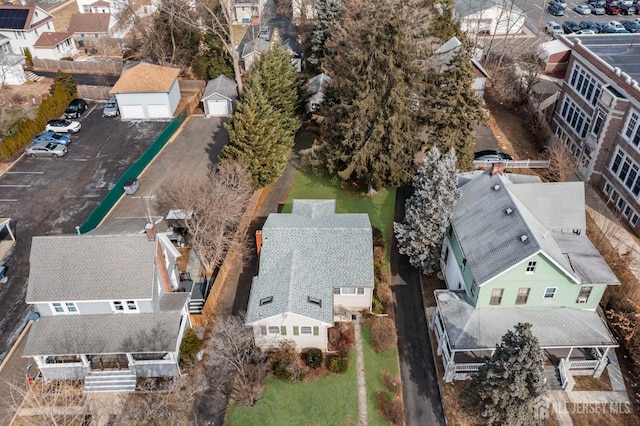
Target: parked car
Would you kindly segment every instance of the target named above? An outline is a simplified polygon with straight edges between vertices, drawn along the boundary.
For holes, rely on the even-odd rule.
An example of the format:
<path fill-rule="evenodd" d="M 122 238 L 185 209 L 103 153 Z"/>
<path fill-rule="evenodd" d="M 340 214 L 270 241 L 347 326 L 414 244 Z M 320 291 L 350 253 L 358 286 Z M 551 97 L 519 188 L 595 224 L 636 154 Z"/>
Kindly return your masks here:
<path fill-rule="evenodd" d="M 69 136 L 65 134 L 62 134 L 49 131 L 41 134 L 37 136 L 33 139 L 33 143 L 40 144 L 50 144 L 48 143 L 58 144 L 66 146 L 70 143 L 71 140 Z"/>
<path fill-rule="evenodd" d="M 573 8 L 573 9 L 576 13 L 584 15 L 591 14 L 591 10 L 589 6 L 585 5 L 578 5 Z"/>
<path fill-rule="evenodd" d="M 479 160 L 481 161 L 486 160 L 490 161 L 501 160 L 513 160 L 513 157 L 510 155 L 499 151 L 491 150 L 483 150 L 474 153 L 474 160 Z"/>
<path fill-rule="evenodd" d="M 107 102 L 103 110 L 103 114 L 101 114 L 105 117 L 115 117 L 119 115 L 119 109 L 117 103 L 117 101 L 115 97 L 110 97 Z"/>
<path fill-rule="evenodd" d="M 69 104 L 64 113 L 66 118 L 76 118 L 81 116 L 84 111 L 89 107 L 86 101 L 82 99 L 73 99 Z"/>
<path fill-rule="evenodd" d="M 606 14 L 611 15 L 618 15 L 622 13 L 622 9 L 617 5 L 612 3 L 608 4 L 605 7 Z"/>
<path fill-rule="evenodd" d="M 581 35 L 592 35 L 597 34 L 597 32 L 593 30 L 587 29 L 583 30 L 580 30 L 574 33 L 574 34 Z"/>
<path fill-rule="evenodd" d="M 554 4 L 564 9 L 568 8 L 567 7 L 567 4 L 565 0 L 550 0 L 549 2 L 549 6 L 550 5 Z"/>
<path fill-rule="evenodd" d="M 591 11 L 591 13 L 595 15 L 603 15 L 606 13 L 605 9 L 601 3 L 599 2 L 592 2 L 589 4 Z"/>
<path fill-rule="evenodd" d="M 597 26 L 592 22 L 590 21 L 581 21 L 579 24 L 580 29 L 583 30 L 592 30 L 595 32 L 599 31 L 598 30 Z"/>
<path fill-rule="evenodd" d="M 564 34 L 564 32 L 561 26 L 557 22 L 553 21 L 548 21 L 545 27 L 545 32 L 550 35 L 556 36 L 557 35 Z"/>
<path fill-rule="evenodd" d="M 611 21 L 603 28 L 602 32 L 605 33 L 628 33 L 630 32 L 623 27 L 619 22 L 615 21 Z"/>
<path fill-rule="evenodd" d="M 638 22 L 629 20 L 622 20 L 620 22 L 626 30 L 627 30 L 632 33 L 636 33 L 640 32 L 640 25 Z"/>
<path fill-rule="evenodd" d="M 547 9 L 547 10 L 551 15 L 556 16 L 564 16 L 565 14 L 565 9 L 560 6 L 556 4 L 550 4 Z"/>
<path fill-rule="evenodd" d="M 620 13 L 623 15 L 632 15 L 637 14 L 637 5 L 620 4 L 619 7 L 620 8 L 622 12 Z"/>
<path fill-rule="evenodd" d="M 599 33 L 603 33 L 604 31 L 604 27 L 607 26 L 607 22 L 602 21 L 598 21 L 593 24 L 596 26 L 596 31 Z"/>
<path fill-rule="evenodd" d="M 44 156 L 45 157 L 61 157 L 67 154 L 67 147 L 63 145 L 51 143 L 46 144 L 38 143 L 33 143 L 25 148 L 26 155 L 30 157 Z"/>
<path fill-rule="evenodd" d="M 566 21 L 562 24 L 562 28 L 565 34 L 570 34 L 579 31 L 580 29 L 579 25 L 576 22 L 569 20 L 567 21 Z"/>
<path fill-rule="evenodd" d="M 53 131 L 59 133 L 66 133 L 71 132 L 75 133 L 79 132 L 81 128 L 81 124 L 76 121 L 72 121 L 65 119 L 57 119 L 55 120 L 50 120 L 45 127 L 45 131 Z"/>

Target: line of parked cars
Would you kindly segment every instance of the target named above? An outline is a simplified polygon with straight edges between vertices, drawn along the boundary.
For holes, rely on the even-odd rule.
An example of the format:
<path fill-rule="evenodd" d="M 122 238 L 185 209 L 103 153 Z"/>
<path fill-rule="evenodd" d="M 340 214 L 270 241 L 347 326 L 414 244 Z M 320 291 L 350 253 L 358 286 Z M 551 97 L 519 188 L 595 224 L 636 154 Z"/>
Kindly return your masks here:
<path fill-rule="evenodd" d="M 572 10 L 577 13 L 583 15 L 587 15 L 591 14 L 596 15 L 629 15 L 640 14 L 640 0 L 587 0 L 587 4 L 580 5 L 576 5 Z M 567 6 L 566 0 L 550 0 L 548 4 L 547 11 L 554 16 L 564 16 Z"/>
<path fill-rule="evenodd" d="M 24 149 L 27 156 L 32 157 L 38 156 L 59 158 L 67 154 L 68 150 L 68 146 L 71 140 L 69 133 L 76 133 L 80 131 L 82 127 L 81 122 L 69 120 L 72 118 L 79 118 L 88 108 L 88 103 L 83 99 L 78 98 L 71 101 L 65 111 L 63 119 L 56 119 L 48 121 L 45 127 L 45 131 L 34 138 L 32 143 Z M 108 117 L 115 117 L 119 115 L 119 110 L 115 97 L 111 97 L 104 106 L 103 111 L 103 116 Z"/>

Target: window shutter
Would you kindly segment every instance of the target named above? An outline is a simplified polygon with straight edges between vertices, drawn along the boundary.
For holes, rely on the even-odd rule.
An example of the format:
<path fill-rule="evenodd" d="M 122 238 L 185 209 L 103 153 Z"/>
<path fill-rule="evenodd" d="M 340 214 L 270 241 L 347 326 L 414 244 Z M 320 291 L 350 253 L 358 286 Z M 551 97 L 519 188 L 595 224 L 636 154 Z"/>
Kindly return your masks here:
<path fill-rule="evenodd" d="M 286 334 L 286 326 L 281 326 L 281 335 L 286 336 L 287 332 Z"/>
<path fill-rule="evenodd" d="M 297 326 L 293 326 L 293 335 L 298 336 L 299 334 L 299 327 Z"/>
<path fill-rule="evenodd" d="M 266 326 L 262 326 L 260 327 L 261 331 L 261 335 L 267 335 L 267 328 Z"/>
<path fill-rule="evenodd" d="M 314 336 L 318 336 L 319 334 L 319 328 L 318 326 L 314 326 L 313 329 L 313 334 Z"/>

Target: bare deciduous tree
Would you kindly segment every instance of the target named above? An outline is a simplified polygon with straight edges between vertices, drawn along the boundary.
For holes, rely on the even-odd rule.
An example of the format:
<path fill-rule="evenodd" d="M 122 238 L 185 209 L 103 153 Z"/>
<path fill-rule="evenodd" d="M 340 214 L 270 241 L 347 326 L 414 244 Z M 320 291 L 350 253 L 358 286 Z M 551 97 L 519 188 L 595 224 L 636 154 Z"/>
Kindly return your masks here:
<path fill-rule="evenodd" d="M 219 382 L 220 377 L 235 376 L 232 389 L 234 399 L 249 405 L 254 405 L 258 398 L 262 382 L 266 374 L 266 367 L 265 358 L 260 348 L 256 346 L 252 329 L 245 326 L 246 316 L 242 314 L 237 316 L 216 317 L 211 337 L 206 347 L 206 362 L 214 373 L 211 383 Z"/>
<path fill-rule="evenodd" d="M 225 254 L 235 245 L 244 243 L 235 238 L 236 231 L 253 191 L 251 177 L 245 166 L 238 162 L 228 161 L 218 167 L 210 169 L 206 174 L 195 176 L 182 175 L 166 185 L 160 199 L 162 205 L 169 209 L 181 209 L 185 212 L 184 223 L 189 236 L 188 242 L 197 252 L 208 276 L 212 275 L 215 268 L 222 264 Z"/>
<path fill-rule="evenodd" d="M 566 145 L 562 141 L 557 138 L 553 138 L 545 149 L 545 157 L 550 161 L 549 168 L 544 171 L 544 175 L 548 180 L 556 182 L 562 182 L 567 180 L 570 175 L 574 172 L 577 166 L 577 160 Z"/>

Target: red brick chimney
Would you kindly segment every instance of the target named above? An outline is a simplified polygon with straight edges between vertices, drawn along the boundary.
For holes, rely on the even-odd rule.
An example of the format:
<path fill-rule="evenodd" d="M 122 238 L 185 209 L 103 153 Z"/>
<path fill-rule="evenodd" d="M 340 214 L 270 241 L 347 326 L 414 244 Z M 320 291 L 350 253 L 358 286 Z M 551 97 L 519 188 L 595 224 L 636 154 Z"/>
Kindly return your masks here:
<path fill-rule="evenodd" d="M 155 224 L 153 223 L 147 223 L 145 226 L 145 231 L 147 235 L 149 241 L 155 241 L 157 229 Z"/>
<path fill-rule="evenodd" d="M 258 257 L 260 256 L 262 243 L 263 242 L 262 235 L 262 231 L 260 230 L 256 230 L 255 234 L 256 246 Z"/>

